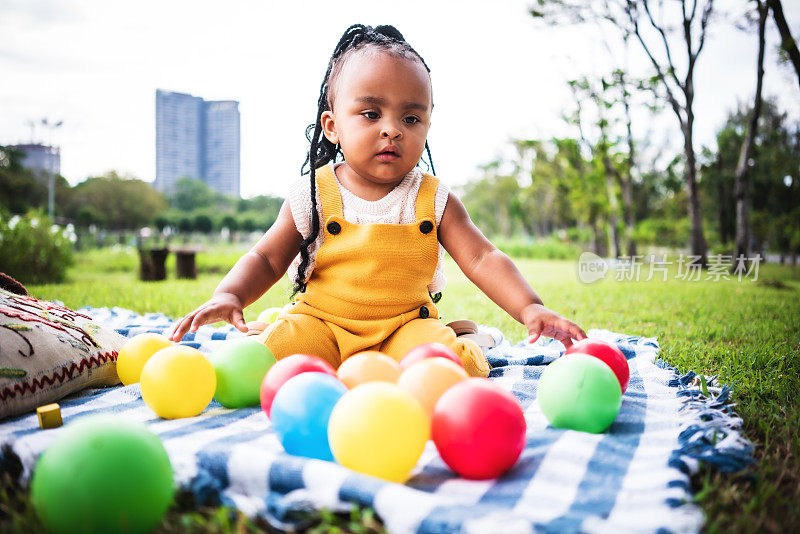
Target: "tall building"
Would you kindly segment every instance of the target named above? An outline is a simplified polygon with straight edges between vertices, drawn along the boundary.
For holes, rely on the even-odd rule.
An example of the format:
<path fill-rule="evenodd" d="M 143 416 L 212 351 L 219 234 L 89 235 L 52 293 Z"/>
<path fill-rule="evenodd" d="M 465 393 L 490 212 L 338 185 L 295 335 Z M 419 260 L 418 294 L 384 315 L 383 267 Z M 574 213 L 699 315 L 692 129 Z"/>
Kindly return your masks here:
<path fill-rule="evenodd" d="M 49 176 L 51 172 L 56 175 L 60 173 L 60 147 L 52 147 L 40 144 L 20 144 L 18 145 L 11 145 L 8 147 L 23 152 L 25 156 L 21 163 L 23 167 L 32 171 L 36 176 L 43 177 Z"/>
<path fill-rule="evenodd" d="M 188 177 L 202 180 L 214 190 L 227 195 L 240 196 L 240 118 L 237 101 L 209 101 L 187 94 L 160 90 L 156 90 L 156 173 L 155 188 L 163 192 L 172 192 L 179 178 Z"/>

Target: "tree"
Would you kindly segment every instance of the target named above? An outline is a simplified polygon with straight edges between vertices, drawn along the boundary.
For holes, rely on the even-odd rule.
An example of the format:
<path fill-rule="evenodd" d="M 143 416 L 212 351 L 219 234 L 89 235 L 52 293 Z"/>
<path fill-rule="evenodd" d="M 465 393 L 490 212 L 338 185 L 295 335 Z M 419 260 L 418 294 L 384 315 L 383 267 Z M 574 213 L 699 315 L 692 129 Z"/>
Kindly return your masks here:
<path fill-rule="evenodd" d="M 136 229 L 152 223 L 155 217 L 167 207 L 165 200 L 151 185 L 135 178 L 122 177 L 113 171 L 104 176 L 90 178 L 76 185 L 69 194 L 67 213 L 70 218 L 98 225 L 110 229 L 118 230 L 125 229 Z"/>
<path fill-rule="evenodd" d="M 573 94 L 576 109 L 568 120 L 577 126 L 581 140 L 597 162 L 601 164 L 605 179 L 605 191 L 608 201 L 608 210 L 609 226 L 614 258 L 622 255 L 618 229 L 618 221 L 619 205 L 615 183 L 622 188 L 624 180 L 621 173 L 613 159 L 612 148 L 616 144 L 612 139 L 609 131 L 613 125 L 613 119 L 609 117 L 609 113 L 616 103 L 607 90 L 613 85 L 604 78 L 597 80 L 591 80 L 585 77 L 568 82 Z M 594 124 L 597 134 L 590 139 L 587 135 L 588 126 L 584 117 L 585 106 L 591 104 L 593 114 L 595 118 Z M 627 233 L 628 239 L 632 241 L 632 224 Z M 631 211 L 628 203 L 625 212 Z"/>
<path fill-rule="evenodd" d="M 558 22 L 565 14 L 571 22 L 585 22 L 610 23 L 617 30 L 624 41 L 632 40 L 638 43 L 654 69 L 653 90 L 661 90 L 678 120 L 683 137 L 683 146 L 685 161 L 684 178 L 688 195 L 688 209 L 691 226 L 691 251 L 702 265 L 707 265 L 707 245 L 703 231 L 703 223 L 697 183 L 697 163 L 693 140 L 695 115 L 693 110 L 695 92 L 694 74 L 698 58 L 703 49 L 713 9 L 714 0 L 706 0 L 698 10 L 698 0 L 680 0 L 669 5 L 680 5 L 679 22 L 681 46 L 686 55 L 686 67 L 682 77 L 674 53 L 676 48 L 674 35 L 676 30 L 665 19 L 669 20 L 671 16 L 662 2 L 658 2 L 658 12 L 654 13 L 652 0 L 604 0 L 600 2 L 587 2 L 583 0 L 537 0 L 536 6 L 530 10 L 532 16 Z"/>
<path fill-rule="evenodd" d="M 187 234 L 194 229 L 194 224 L 193 219 L 188 216 L 184 216 L 177 220 L 177 224 L 178 230 L 182 233 Z"/>
<path fill-rule="evenodd" d="M 627 75 L 623 69 L 617 69 L 613 75 L 614 84 L 619 92 L 619 101 L 623 104 L 627 145 L 627 158 L 624 175 L 617 174 L 622 192 L 623 217 L 625 222 L 625 235 L 628 256 L 633 257 L 637 254 L 636 242 L 633 236 L 635 224 L 635 216 L 633 204 L 634 169 L 636 169 L 636 151 L 632 131 L 631 98 L 630 84 Z"/>
<path fill-rule="evenodd" d="M 204 181 L 185 177 L 179 179 L 176 184 L 174 191 L 168 198 L 170 207 L 181 211 L 188 212 L 198 209 L 214 207 L 217 195 Z"/>
<path fill-rule="evenodd" d="M 163 212 L 154 218 L 154 223 L 159 232 L 163 232 L 168 226 L 172 226 L 174 224 L 170 217 Z"/>
<path fill-rule="evenodd" d="M 563 181 L 568 187 L 568 197 L 577 220 L 589 227 L 593 240 L 592 244 L 593 250 L 597 255 L 604 257 L 608 255 L 606 234 L 603 222 L 608 215 L 609 206 L 607 192 L 606 172 L 598 158 L 587 161 L 581 153 L 579 140 L 571 139 L 558 139 L 556 143 L 557 151 L 555 159 Z"/>
<path fill-rule="evenodd" d="M 781 48 L 786 54 L 793 66 L 798 78 L 798 84 L 800 87 L 800 53 L 796 42 L 792 36 L 790 29 L 783 13 L 782 4 L 780 0 L 767 0 L 767 5 L 773 14 L 773 18 L 779 31 L 781 38 Z"/>
<path fill-rule="evenodd" d="M 248 233 L 253 232 L 258 228 L 256 221 L 252 217 L 248 216 L 243 216 L 239 221 L 239 228 L 243 231 Z"/>
<path fill-rule="evenodd" d="M 204 213 L 200 213 L 195 215 L 192 222 L 192 226 L 195 230 L 199 232 L 209 234 L 213 229 L 213 223 L 211 217 Z"/>
<path fill-rule="evenodd" d="M 736 204 L 736 243 L 735 258 L 748 257 L 750 236 L 749 231 L 748 176 L 757 128 L 762 106 L 762 93 L 764 70 L 765 27 L 768 14 L 768 7 L 766 2 L 761 0 L 755 0 L 758 17 L 758 39 L 757 80 L 753 108 L 748 122 L 745 136 L 741 148 L 735 174 L 734 196 Z"/>
<path fill-rule="evenodd" d="M 238 228 L 238 222 L 236 218 L 232 215 L 229 214 L 224 216 L 221 220 L 220 224 L 222 228 L 227 228 L 231 232 L 235 232 Z"/>
<path fill-rule="evenodd" d="M 482 169 L 484 176 L 481 180 L 467 184 L 464 189 L 462 199 L 468 211 L 478 227 L 487 234 L 497 236 L 510 236 L 522 230 L 520 218 L 519 202 L 521 195 L 521 188 L 516 177 L 501 170 L 499 161 L 484 165 Z"/>
<path fill-rule="evenodd" d="M 748 168 L 747 196 L 751 210 L 749 224 L 756 251 L 760 252 L 767 246 L 781 248 L 779 234 L 792 228 L 776 222 L 782 217 L 792 214 L 800 204 L 800 124 L 791 124 L 786 113 L 780 109 L 775 99 L 766 98 L 763 102 L 759 127 L 754 138 L 752 150 L 752 166 Z M 716 150 L 705 149 L 704 163 L 701 169 L 703 190 L 709 201 L 709 206 L 717 215 L 723 244 L 730 237 L 735 235 L 736 217 L 724 208 L 734 204 L 733 182 L 743 143 L 752 114 L 751 107 L 743 105 L 728 116 L 727 121 L 716 135 Z"/>
<path fill-rule="evenodd" d="M 26 153 L 8 147 L 0 146 L 0 207 L 4 208 L 14 214 L 24 214 L 32 207 L 40 207 L 46 205 L 47 199 L 47 184 L 43 181 L 36 178 L 30 170 L 24 168 L 22 164 Z"/>

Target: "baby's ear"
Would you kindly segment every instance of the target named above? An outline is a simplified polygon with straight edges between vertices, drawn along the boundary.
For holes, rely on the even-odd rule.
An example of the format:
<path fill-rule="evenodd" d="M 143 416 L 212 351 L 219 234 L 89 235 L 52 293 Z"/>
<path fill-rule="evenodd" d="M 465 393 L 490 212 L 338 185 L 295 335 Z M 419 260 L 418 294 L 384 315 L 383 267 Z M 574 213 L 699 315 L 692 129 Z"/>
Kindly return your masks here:
<path fill-rule="evenodd" d="M 334 116 L 332 112 L 328 110 L 329 111 L 324 111 L 320 118 L 321 125 L 323 132 L 325 136 L 329 141 L 335 145 L 339 143 L 338 135 L 336 128 L 335 120 Z"/>

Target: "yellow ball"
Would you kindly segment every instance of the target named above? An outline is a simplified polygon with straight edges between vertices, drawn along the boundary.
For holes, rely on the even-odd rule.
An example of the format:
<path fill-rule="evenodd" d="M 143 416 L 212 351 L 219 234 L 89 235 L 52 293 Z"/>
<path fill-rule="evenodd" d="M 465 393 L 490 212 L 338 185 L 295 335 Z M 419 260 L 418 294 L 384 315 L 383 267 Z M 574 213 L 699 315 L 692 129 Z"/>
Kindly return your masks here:
<path fill-rule="evenodd" d="M 453 385 L 469 377 L 465 369 L 452 361 L 445 358 L 427 358 L 412 365 L 402 373 L 398 380 L 397 385 L 415 397 L 426 412 L 429 418 L 432 418 L 435 405 L 441 395 Z"/>
<path fill-rule="evenodd" d="M 153 354 L 162 349 L 174 345 L 167 337 L 160 334 L 154 333 L 144 333 L 135 336 L 127 340 L 118 354 L 116 366 L 118 375 L 123 385 L 128 385 L 139 382 L 142 370 L 145 364 Z"/>
<path fill-rule="evenodd" d="M 343 395 L 332 411 L 328 424 L 329 443 L 335 459 L 342 465 L 356 471 L 395 482 L 404 482 L 420 457 L 430 434 L 430 422 L 423 409 L 414 397 L 394 384 L 383 382 L 371 382 L 357 386 Z"/>
<path fill-rule="evenodd" d="M 195 416 L 208 406 L 214 395 L 216 387 L 216 375 L 212 363 L 198 350 L 184 345 L 174 345 L 155 353 L 144 366 L 141 376 L 141 392 L 144 402 L 159 416 L 166 419 L 173 419 Z"/>
<path fill-rule="evenodd" d="M 277 317 L 284 309 L 276 307 L 272 307 L 264 310 L 257 316 L 257 321 L 261 322 L 270 323 L 274 323 Z"/>
<path fill-rule="evenodd" d="M 366 351 L 351 356 L 340 365 L 337 374 L 340 380 L 350 389 L 362 383 L 377 381 L 396 383 L 402 371 L 399 363 L 387 355 L 377 351 Z"/>

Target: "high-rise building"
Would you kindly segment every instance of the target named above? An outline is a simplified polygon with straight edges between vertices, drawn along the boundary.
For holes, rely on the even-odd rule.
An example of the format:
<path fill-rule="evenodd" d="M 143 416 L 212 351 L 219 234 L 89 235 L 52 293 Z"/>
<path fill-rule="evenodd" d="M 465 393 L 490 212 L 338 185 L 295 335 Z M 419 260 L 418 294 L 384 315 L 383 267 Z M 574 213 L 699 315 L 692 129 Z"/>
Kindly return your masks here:
<path fill-rule="evenodd" d="M 205 181 L 214 190 L 234 195 L 239 197 L 240 171 L 240 118 L 237 101 L 215 101 L 204 103 L 205 136 L 203 150 L 206 155 L 203 160 Z"/>
<path fill-rule="evenodd" d="M 240 196 L 240 118 L 237 101 L 209 101 L 187 94 L 160 90 L 156 92 L 156 173 L 155 188 L 163 192 L 172 192 L 179 178 L 188 177 L 202 180 L 214 190 L 224 194 Z"/>

